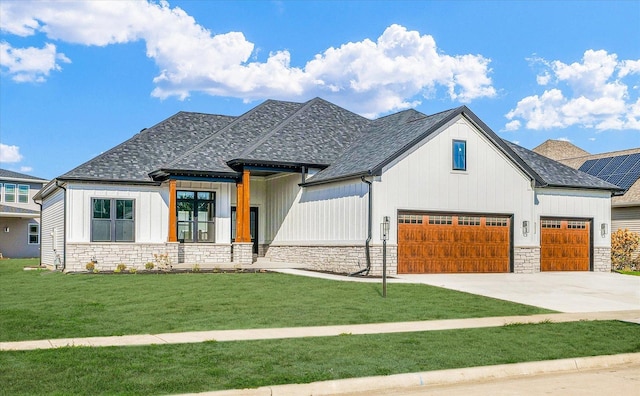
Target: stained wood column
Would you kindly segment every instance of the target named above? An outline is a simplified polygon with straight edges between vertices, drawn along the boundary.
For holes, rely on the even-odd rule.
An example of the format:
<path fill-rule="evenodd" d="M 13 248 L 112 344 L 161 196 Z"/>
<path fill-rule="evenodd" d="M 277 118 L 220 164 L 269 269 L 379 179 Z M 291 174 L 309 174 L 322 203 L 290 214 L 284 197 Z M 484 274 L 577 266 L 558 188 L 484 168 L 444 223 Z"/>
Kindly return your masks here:
<path fill-rule="evenodd" d="M 176 180 L 169 180 L 169 219 L 168 242 L 177 242 L 177 213 Z"/>
<path fill-rule="evenodd" d="M 236 222 L 237 220 L 236 229 L 236 238 L 235 242 L 251 242 L 250 227 L 250 172 L 247 170 L 243 170 L 242 179 L 237 184 Z"/>

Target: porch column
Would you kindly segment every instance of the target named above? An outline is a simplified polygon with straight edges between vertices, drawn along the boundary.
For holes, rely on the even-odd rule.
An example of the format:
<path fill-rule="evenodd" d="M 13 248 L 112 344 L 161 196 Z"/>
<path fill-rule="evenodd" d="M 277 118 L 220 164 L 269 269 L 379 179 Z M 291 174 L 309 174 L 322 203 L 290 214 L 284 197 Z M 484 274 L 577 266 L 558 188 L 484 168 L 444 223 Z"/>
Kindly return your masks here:
<path fill-rule="evenodd" d="M 169 180 L 169 219 L 168 242 L 177 242 L 177 214 L 176 191 L 176 180 Z"/>
<path fill-rule="evenodd" d="M 251 242 L 250 227 L 250 171 L 246 170 L 243 170 L 242 179 L 237 185 L 236 222 L 236 238 L 235 242 Z"/>

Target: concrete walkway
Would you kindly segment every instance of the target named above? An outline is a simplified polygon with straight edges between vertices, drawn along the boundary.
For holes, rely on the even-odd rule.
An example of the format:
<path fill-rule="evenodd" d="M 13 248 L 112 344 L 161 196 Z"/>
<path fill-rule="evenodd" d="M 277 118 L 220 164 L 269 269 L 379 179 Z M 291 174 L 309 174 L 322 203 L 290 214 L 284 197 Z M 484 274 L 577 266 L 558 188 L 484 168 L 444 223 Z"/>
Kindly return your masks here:
<path fill-rule="evenodd" d="M 99 347 L 165 344 L 198 343 L 215 340 L 219 342 L 230 341 L 276 339 L 312 337 L 337 336 L 341 334 L 374 334 L 412 332 L 472 328 L 496 327 L 514 323 L 566 322 L 586 320 L 622 320 L 640 324 L 640 310 L 607 312 L 542 314 L 526 316 L 515 316 L 441 320 L 363 324 L 305 327 L 226 330 L 220 330 L 174 333 L 133 335 L 102 337 L 72 338 L 7 342 L 0 342 L 0 351 L 10 351 L 59 348 L 69 346 Z"/>

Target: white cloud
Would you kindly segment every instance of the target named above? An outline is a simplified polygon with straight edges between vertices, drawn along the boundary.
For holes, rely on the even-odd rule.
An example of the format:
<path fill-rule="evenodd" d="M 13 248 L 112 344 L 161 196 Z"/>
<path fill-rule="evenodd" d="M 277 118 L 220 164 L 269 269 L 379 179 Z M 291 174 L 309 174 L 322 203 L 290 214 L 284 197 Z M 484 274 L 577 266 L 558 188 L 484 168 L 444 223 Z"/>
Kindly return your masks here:
<path fill-rule="evenodd" d="M 19 147 L 14 145 L 7 145 L 0 142 L 0 163 L 11 163 L 20 162 L 23 158 L 19 151 Z"/>
<path fill-rule="evenodd" d="M 52 70 L 61 70 L 59 62 L 67 63 L 71 61 L 62 53 L 57 53 L 55 45 L 49 43 L 45 44 L 43 48 L 27 47 L 29 48 L 14 48 L 6 42 L 0 42 L 0 66 L 8 71 L 14 81 L 19 82 L 43 82 Z"/>
<path fill-rule="evenodd" d="M 640 73 L 640 60 L 618 60 L 617 54 L 610 54 L 603 50 L 586 50 L 582 61 L 566 64 L 558 60 L 549 62 L 539 58 L 534 61 L 547 67 L 543 75 L 538 75 L 537 79 L 538 85 L 545 86 L 553 82 L 555 86 L 549 88 L 540 95 L 528 96 L 519 101 L 515 107 L 505 115 L 509 121 L 506 125 L 515 126 L 514 121 L 523 121 L 526 128 L 535 130 L 576 126 L 599 130 L 607 130 L 640 129 L 640 106 L 637 92 L 630 93 L 626 78 L 633 74 Z"/>
<path fill-rule="evenodd" d="M 521 124 L 519 120 L 515 120 L 508 122 L 505 126 L 505 130 L 508 131 L 512 131 L 517 130 L 520 128 Z"/>
<path fill-rule="evenodd" d="M 558 137 L 556 140 L 567 142 L 571 142 L 571 140 L 567 137 Z"/>
<path fill-rule="evenodd" d="M 23 166 L 21 167 L 20 168 L 20 172 L 29 172 L 33 171 L 33 168 L 29 166 Z"/>
<path fill-rule="evenodd" d="M 237 97 L 247 101 L 266 98 L 299 99 L 322 96 L 361 112 L 369 111 L 369 115 L 416 106 L 420 103 L 416 96 L 431 97 L 442 91 L 452 100 L 463 102 L 496 95 L 490 76 L 489 59 L 477 54 L 448 55 L 438 48 L 433 37 L 409 30 L 399 25 L 391 25 L 374 41 L 368 38 L 328 49 L 307 62 L 304 67 L 291 67 L 291 53 L 286 50 L 272 51 L 264 62 L 255 61 L 255 45 L 240 32 L 214 34 L 200 25 L 189 15 L 178 7 L 171 8 L 168 3 L 108 1 L 66 2 L 24 2 L 0 2 L 0 11 L 7 16 L 0 21 L 0 29 L 11 34 L 26 36 L 43 33 L 51 40 L 94 46 L 120 44 L 143 40 L 146 45 L 146 55 L 154 60 L 160 71 L 153 81 L 156 85 L 151 95 L 162 99 L 173 96 L 184 99 L 194 92 L 204 92 L 211 95 Z M 42 72 L 39 79 L 47 76 Z"/>

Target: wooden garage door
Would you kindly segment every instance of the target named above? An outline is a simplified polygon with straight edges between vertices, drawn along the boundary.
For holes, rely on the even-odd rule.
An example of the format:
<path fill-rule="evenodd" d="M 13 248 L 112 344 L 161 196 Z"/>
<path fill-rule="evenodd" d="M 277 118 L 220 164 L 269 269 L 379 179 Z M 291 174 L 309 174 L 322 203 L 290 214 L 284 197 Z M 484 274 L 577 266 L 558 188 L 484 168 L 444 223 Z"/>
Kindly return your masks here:
<path fill-rule="evenodd" d="M 545 219 L 541 219 L 541 271 L 589 271 L 590 267 L 590 220 Z"/>
<path fill-rule="evenodd" d="M 510 272 L 510 219 L 506 217 L 496 217 L 436 214 L 401 214 L 398 219 L 398 273 L 435 273 L 488 272 Z"/>

